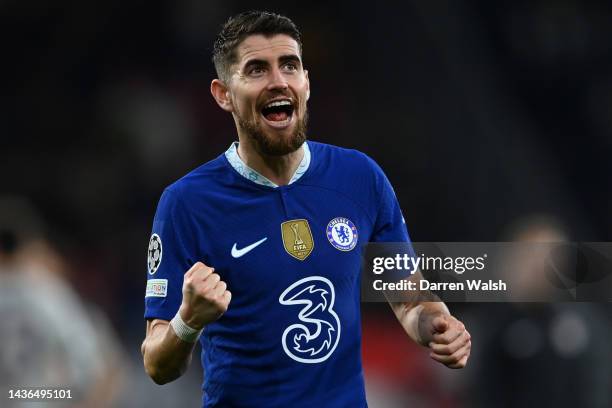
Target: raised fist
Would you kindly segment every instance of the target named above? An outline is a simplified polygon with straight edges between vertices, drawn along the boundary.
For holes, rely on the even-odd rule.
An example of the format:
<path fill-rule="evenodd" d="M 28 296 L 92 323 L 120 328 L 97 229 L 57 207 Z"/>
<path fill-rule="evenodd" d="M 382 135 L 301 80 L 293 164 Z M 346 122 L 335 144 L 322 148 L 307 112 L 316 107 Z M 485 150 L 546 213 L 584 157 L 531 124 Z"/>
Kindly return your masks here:
<path fill-rule="evenodd" d="M 186 324 L 192 328 L 199 330 L 208 324 L 217 320 L 226 312 L 231 299 L 231 293 L 227 289 L 226 283 L 221 280 L 219 275 L 214 272 L 214 268 L 209 267 L 201 262 L 197 262 L 184 274 L 184 281 L 182 289 L 183 299 L 179 311 L 181 317 Z"/>

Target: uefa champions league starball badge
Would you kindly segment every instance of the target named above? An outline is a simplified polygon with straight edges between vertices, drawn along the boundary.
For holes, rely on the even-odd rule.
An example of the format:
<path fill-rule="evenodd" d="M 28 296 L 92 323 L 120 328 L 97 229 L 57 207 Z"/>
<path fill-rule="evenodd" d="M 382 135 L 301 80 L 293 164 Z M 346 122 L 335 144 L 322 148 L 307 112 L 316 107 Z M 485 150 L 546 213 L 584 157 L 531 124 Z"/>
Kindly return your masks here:
<path fill-rule="evenodd" d="M 148 256 L 147 260 L 148 270 L 149 274 L 153 275 L 157 270 L 161 262 L 162 258 L 162 245 L 161 238 L 155 233 L 151 236 L 148 248 Z"/>
<path fill-rule="evenodd" d="M 358 240 L 358 233 L 355 224 L 350 220 L 343 217 L 336 217 L 329 222 L 326 229 L 326 235 L 331 245 L 335 248 L 341 251 L 350 251 L 355 247 Z"/>

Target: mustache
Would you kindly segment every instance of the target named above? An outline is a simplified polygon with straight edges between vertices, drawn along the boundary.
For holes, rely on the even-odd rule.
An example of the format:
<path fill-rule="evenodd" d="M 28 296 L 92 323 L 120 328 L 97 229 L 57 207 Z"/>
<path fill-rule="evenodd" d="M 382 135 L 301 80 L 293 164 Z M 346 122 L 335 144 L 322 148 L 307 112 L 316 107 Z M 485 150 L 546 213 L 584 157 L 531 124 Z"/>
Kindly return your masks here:
<path fill-rule="evenodd" d="M 256 104 L 258 110 L 260 110 L 267 104 L 271 101 L 277 99 L 282 98 L 286 98 L 290 100 L 294 107 L 301 106 L 302 100 L 295 95 L 294 95 L 289 92 L 275 92 L 274 94 L 270 94 L 265 96 L 261 98 L 261 101 Z"/>

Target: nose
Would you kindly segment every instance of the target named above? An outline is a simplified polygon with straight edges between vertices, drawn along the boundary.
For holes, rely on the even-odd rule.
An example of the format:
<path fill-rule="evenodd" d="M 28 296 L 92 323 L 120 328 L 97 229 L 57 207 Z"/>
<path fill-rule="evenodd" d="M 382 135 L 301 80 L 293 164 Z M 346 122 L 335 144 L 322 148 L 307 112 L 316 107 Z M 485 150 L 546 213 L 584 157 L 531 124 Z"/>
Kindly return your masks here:
<path fill-rule="evenodd" d="M 270 80 L 267 89 L 270 90 L 284 90 L 288 88 L 287 80 L 279 68 L 275 68 L 270 71 Z"/>

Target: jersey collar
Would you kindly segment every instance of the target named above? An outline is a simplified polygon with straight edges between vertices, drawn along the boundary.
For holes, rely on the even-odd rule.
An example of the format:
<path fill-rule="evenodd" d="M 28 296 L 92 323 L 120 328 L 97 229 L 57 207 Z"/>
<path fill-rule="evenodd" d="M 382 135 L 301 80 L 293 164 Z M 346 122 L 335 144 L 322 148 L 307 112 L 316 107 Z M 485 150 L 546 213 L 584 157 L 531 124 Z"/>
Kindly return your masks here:
<path fill-rule="evenodd" d="M 226 158 L 230 164 L 240 175 L 253 182 L 258 184 L 275 188 L 279 187 L 278 185 L 245 164 L 239 156 L 237 150 L 238 142 L 233 142 L 225 153 Z M 309 167 L 311 159 L 311 154 L 307 141 L 303 143 L 304 149 L 304 155 L 298 167 L 289 182 L 291 184 L 298 180 L 307 170 Z"/>

